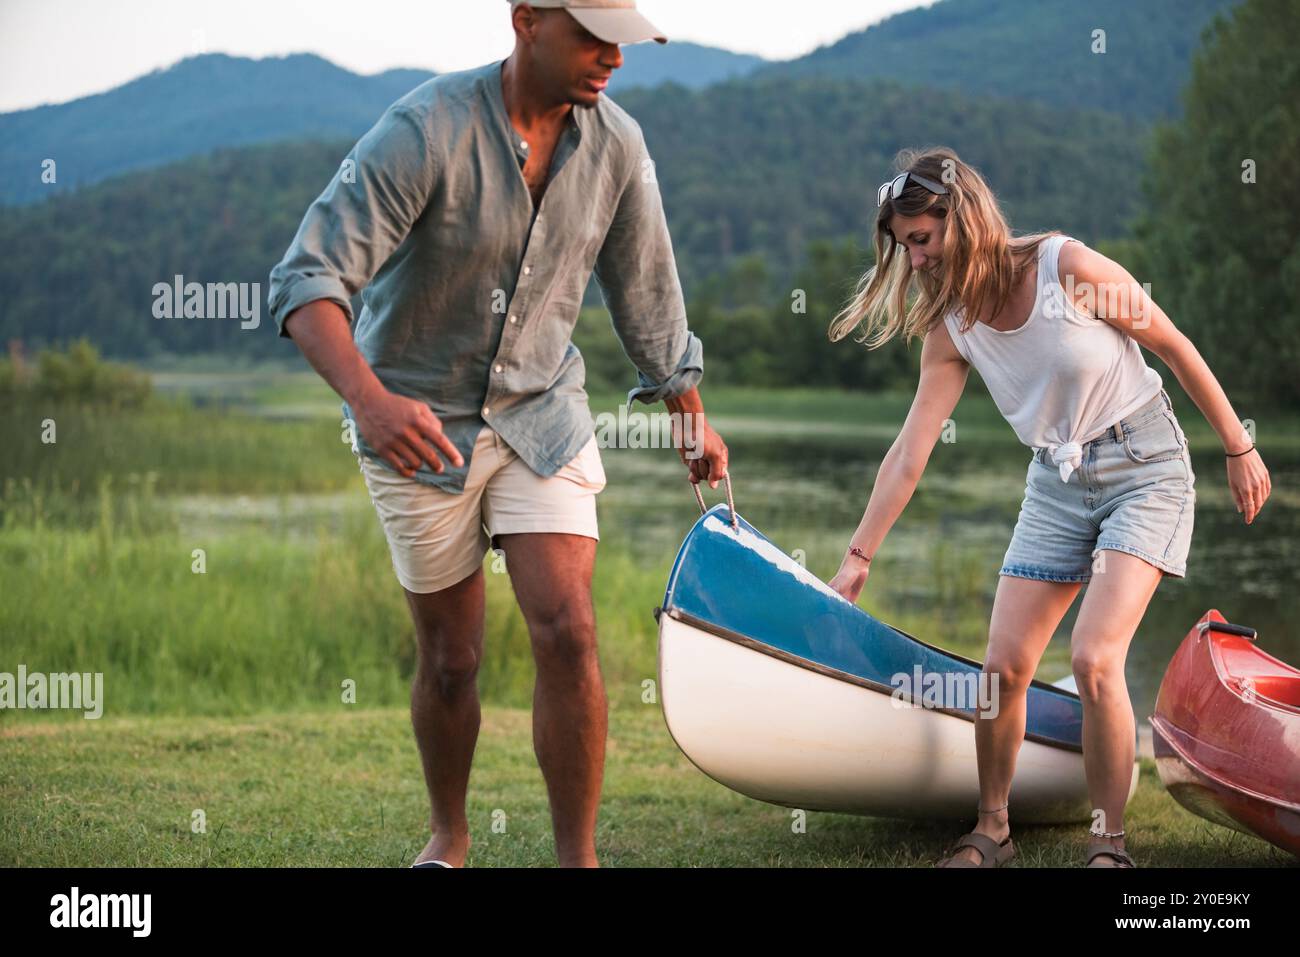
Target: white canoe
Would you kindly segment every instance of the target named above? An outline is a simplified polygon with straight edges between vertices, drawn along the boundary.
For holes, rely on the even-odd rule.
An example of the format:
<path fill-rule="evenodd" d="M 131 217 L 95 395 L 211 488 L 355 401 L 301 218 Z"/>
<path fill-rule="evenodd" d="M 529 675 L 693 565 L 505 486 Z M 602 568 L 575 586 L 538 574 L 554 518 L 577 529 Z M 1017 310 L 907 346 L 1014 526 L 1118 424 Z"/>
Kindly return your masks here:
<path fill-rule="evenodd" d="M 717 505 L 698 520 L 678 552 L 659 617 L 659 690 L 668 730 L 683 753 L 706 774 L 734 791 L 779 806 L 877 816 L 973 820 L 979 796 L 974 731 L 980 663 L 939 649 L 880 622 L 834 592 L 738 516 L 734 527 L 727 506 Z M 1077 693 L 1035 681 L 1028 694 L 1027 734 L 1019 752 L 1009 805 L 1016 821 L 1048 823 L 1092 821 L 1081 750 L 1082 712 Z M 1129 794 L 1137 788 L 1135 764 Z"/>

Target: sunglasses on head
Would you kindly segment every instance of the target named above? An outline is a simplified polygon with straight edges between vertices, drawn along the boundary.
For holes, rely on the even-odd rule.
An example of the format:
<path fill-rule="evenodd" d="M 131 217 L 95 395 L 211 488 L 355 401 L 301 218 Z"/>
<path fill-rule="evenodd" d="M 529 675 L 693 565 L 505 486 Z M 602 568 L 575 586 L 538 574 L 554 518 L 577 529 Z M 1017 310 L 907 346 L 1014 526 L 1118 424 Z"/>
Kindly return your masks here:
<path fill-rule="evenodd" d="M 895 200 L 900 197 L 909 181 L 917 183 L 932 193 L 939 194 L 948 194 L 947 188 L 941 184 L 910 171 L 905 171 L 882 184 L 878 190 L 878 207 L 882 206 L 887 197 Z"/>

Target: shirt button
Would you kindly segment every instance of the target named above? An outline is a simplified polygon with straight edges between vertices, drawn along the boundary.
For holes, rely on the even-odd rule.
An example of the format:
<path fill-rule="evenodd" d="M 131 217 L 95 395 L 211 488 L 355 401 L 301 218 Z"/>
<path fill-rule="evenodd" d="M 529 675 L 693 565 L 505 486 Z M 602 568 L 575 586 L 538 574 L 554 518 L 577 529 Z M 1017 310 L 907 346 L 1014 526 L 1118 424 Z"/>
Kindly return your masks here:
<path fill-rule="evenodd" d="M 495 367 L 495 372 L 500 373 L 503 371 L 503 365 L 499 364 L 498 363 Z"/>
<path fill-rule="evenodd" d="M 488 416 L 490 412 L 489 408 L 485 407 L 482 411 L 482 416 L 487 417 Z"/>
<path fill-rule="evenodd" d="M 525 266 L 524 271 L 524 275 L 531 275 L 533 270 L 531 266 Z"/>
<path fill-rule="evenodd" d="M 509 315 L 509 322 L 513 324 L 517 323 L 517 315 Z"/>
<path fill-rule="evenodd" d="M 527 141 L 522 141 L 521 139 L 520 144 L 520 148 L 524 150 L 529 150 L 529 145 Z"/>

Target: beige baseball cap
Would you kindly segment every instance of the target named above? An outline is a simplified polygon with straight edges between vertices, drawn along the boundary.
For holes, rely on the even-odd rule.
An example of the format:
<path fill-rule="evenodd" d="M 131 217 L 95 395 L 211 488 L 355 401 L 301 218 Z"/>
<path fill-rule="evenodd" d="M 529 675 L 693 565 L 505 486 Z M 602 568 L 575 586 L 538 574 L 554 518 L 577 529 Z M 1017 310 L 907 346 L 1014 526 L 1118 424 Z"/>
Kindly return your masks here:
<path fill-rule="evenodd" d="M 523 3 L 539 8 L 564 8 L 585 28 L 596 37 L 608 43 L 636 43 L 652 39 L 660 43 L 667 43 L 668 39 L 647 19 L 637 10 L 635 0 L 510 0 L 512 8 Z"/>

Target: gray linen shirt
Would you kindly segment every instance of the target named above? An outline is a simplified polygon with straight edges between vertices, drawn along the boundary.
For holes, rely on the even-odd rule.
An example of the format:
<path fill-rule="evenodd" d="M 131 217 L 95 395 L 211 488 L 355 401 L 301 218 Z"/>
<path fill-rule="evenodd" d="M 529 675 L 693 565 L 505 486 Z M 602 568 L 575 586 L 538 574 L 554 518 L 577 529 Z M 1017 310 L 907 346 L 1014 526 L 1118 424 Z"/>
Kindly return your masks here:
<path fill-rule="evenodd" d="M 537 211 L 521 171 L 529 146 L 512 127 L 503 97 L 501 60 L 484 67 L 435 77 L 395 102 L 354 147 L 324 192 L 311 204 L 287 253 L 270 274 L 269 307 L 282 337 L 287 316 L 312 300 L 333 300 L 347 313 L 358 349 L 387 390 L 427 402 L 466 462 L 437 474 L 423 464 L 416 480 L 455 493 L 463 492 L 475 439 L 485 423 L 494 428 L 532 470 L 547 478 L 573 459 L 595 432 L 586 394 L 584 360 L 570 339 L 593 268 L 621 345 L 637 371 L 638 384 L 627 396 L 650 404 L 681 395 L 697 385 L 703 372 L 702 344 L 689 330 L 661 197 L 639 125 L 603 94 L 594 108 L 574 107 L 554 152 L 548 185 Z M 354 324 L 349 299 L 362 291 L 363 310 Z M 358 433 L 359 451 L 387 466 Z"/>

